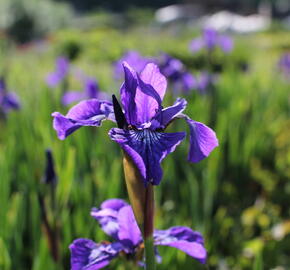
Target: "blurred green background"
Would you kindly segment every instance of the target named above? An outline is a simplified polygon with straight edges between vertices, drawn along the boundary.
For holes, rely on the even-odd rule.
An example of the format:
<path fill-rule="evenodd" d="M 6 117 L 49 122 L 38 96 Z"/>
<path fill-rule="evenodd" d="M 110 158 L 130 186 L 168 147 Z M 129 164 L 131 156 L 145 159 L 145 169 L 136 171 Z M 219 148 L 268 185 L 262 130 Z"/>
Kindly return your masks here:
<path fill-rule="evenodd" d="M 146 56 L 155 56 L 164 51 L 182 60 L 193 74 L 198 73 L 197 64 L 207 57 L 205 53 L 191 54 L 188 49 L 189 41 L 201 33 L 196 28 L 186 27 L 175 28 L 157 26 L 153 20 L 153 11 L 149 9 L 127 9 L 120 26 L 114 14 L 102 10 L 79 18 L 72 8 L 63 4 L 46 1 L 23 1 L 18 7 L 20 16 L 12 16 L 10 4 L 8 0 L 1 10 L 7 19 L 1 16 L 0 55 L 0 70 L 6 77 L 8 87 L 19 95 L 22 105 L 21 110 L 11 112 L 0 123 L 0 270 L 18 270 L 69 269 L 69 245 L 76 237 L 91 238 L 97 242 L 107 239 L 95 220 L 90 217 L 90 209 L 106 199 L 116 197 L 127 199 L 121 162 L 122 154 L 117 144 L 111 141 L 107 134 L 113 124 L 105 122 L 101 128 L 83 128 L 64 141 L 59 141 L 52 127 L 51 113 L 55 111 L 66 113 L 67 109 L 60 103 L 61 87 L 52 90 L 45 84 L 45 77 L 53 69 L 56 56 L 77 52 L 72 64 L 98 80 L 102 91 L 118 94 L 121 81 L 113 80 L 112 63 L 117 60 L 128 50 L 133 49 Z M 217 51 L 215 59 L 223 68 L 216 86 L 217 104 L 216 122 L 214 126 L 220 145 L 207 159 L 198 164 L 186 163 L 188 140 L 183 142 L 163 163 L 164 179 L 156 189 L 156 228 L 163 229 L 176 225 L 188 226 L 203 233 L 209 255 L 207 264 L 203 266 L 181 252 L 171 248 L 161 247 L 159 252 L 164 259 L 157 269 L 235 269 L 289 269 L 290 263 L 290 140 L 290 81 L 278 70 L 277 65 L 280 55 L 290 49 L 290 34 L 277 22 L 266 32 L 247 35 L 233 35 L 235 45 L 233 52 L 226 56 Z M 58 179 L 56 191 L 56 207 L 47 214 L 50 221 L 55 217 L 59 231 L 61 260 L 55 263 L 51 255 L 44 230 L 38 198 L 39 193 L 49 206 L 50 189 L 41 182 L 45 167 L 45 151 L 48 147 L 53 151 Z M 209 124 L 211 104 L 209 97 L 193 91 L 185 97 L 189 103 L 186 112 L 191 118 Z M 123 258 L 114 260 L 107 269 L 134 269 Z M 81 89 L 81 85 L 71 76 L 69 82 L 71 89 Z M 187 128 L 181 121 L 172 126 L 173 130 Z M 171 104 L 173 97 L 169 89 L 164 104 Z M 241 64 L 247 64 L 247 71 L 241 70 Z"/>

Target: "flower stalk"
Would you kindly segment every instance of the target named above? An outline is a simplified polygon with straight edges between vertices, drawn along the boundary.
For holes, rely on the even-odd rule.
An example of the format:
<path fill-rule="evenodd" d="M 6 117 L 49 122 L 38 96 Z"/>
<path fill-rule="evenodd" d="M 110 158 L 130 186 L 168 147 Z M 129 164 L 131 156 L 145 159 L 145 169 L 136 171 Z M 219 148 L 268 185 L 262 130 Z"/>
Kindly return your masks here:
<path fill-rule="evenodd" d="M 145 256 L 146 270 L 155 270 L 155 264 L 154 243 L 153 239 L 154 223 L 154 192 L 153 185 L 149 184 L 145 186 L 138 170 L 134 164 L 131 158 L 124 152 L 123 164 L 124 166 L 125 180 L 128 192 L 129 199 L 132 206 L 135 217 L 143 236 L 145 249 Z"/>

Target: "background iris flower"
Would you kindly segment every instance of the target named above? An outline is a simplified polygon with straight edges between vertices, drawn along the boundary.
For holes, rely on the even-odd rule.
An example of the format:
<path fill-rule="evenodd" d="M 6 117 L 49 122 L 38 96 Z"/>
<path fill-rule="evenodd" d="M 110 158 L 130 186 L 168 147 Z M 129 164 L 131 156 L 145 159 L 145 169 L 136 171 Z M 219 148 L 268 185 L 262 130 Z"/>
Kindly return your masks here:
<path fill-rule="evenodd" d="M 195 53 L 196 52 L 200 51 L 201 49 L 205 49 L 209 51 L 213 51 L 216 48 L 220 48 L 224 53 L 228 53 L 232 51 L 233 47 L 233 41 L 229 36 L 220 34 L 215 30 L 211 28 L 205 28 L 203 32 L 202 36 L 194 39 L 191 42 L 189 46 L 190 50 Z"/>
<path fill-rule="evenodd" d="M 193 75 L 188 72 L 183 64 L 179 59 L 173 58 L 173 57 L 165 53 L 161 55 L 159 62 L 159 66 L 161 73 L 167 77 L 173 84 L 173 88 L 174 92 L 179 93 L 186 93 L 193 89 L 194 88 L 196 84 L 196 80 L 193 76 Z"/>
<path fill-rule="evenodd" d="M 104 267 L 109 264 L 112 259 L 116 257 L 122 252 L 128 255 L 137 262 L 141 260 L 144 246 L 142 236 L 135 219 L 131 206 L 121 199 L 110 199 L 103 202 L 100 209 L 93 208 L 90 215 L 95 218 L 99 223 L 104 232 L 113 238 L 116 241 L 112 243 L 107 242 L 97 243 L 88 239 L 77 239 L 70 245 L 71 255 L 71 270 L 92 269 L 99 269 Z M 191 256 L 200 262 L 205 264 L 207 253 L 204 244 L 203 238 L 199 232 L 194 231 L 187 227 L 178 226 L 163 230 L 155 230 L 153 236 L 155 246 L 160 245 L 174 247 L 182 251 Z M 160 259 L 156 250 L 155 250 L 157 259 Z"/>
<path fill-rule="evenodd" d="M 119 60 L 114 63 L 114 74 L 116 79 L 122 79 L 123 77 L 124 72 L 123 71 L 123 62 L 127 62 L 131 67 L 133 67 L 136 72 L 141 72 L 148 63 L 153 62 L 153 59 L 148 58 L 143 56 L 137 51 L 131 50 L 132 51 L 127 51 Z"/>
<path fill-rule="evenodd" d="M 1 111 L 5 114 L 9 112 L 11 110 L 16 110 L 20 108 L 20 104 L 18 96 L 15 93 L 7 91 L 6 83 L 4 79 L 5 78 L 0 78 L 0 111 Z"/>
<path fill-rule="evenodd" d="M 84 83 L 84 88 L 82 92 L 80 91 L 69 91 L 64 94 L 62 98 L 62 103 L 66 106 L 72 104 L 70 103 L 78 102 L 84 99 L 94 99 L 92 98 L 101 99 L 107 99 L 108 95 L 105 93 L 100 91 L 100 89 L 98 83 L 95 79 L 91 78 L 85 78 Z"/>
<path fill-rule="evenodd" d="M 107 101 L 101 101 L 94 99 L 83 101 L 73 107 L 65 116 L 57 112 L 51 114 L 54 118 L 53 125 L 60 139 L 64 139 L 73 132 L 82 126 L 100 126 L 102 121 L 106 119 L 114 121 L 117 118 L 118 128 L 112 128 L 109 132 L 109 136 L 120 145 L 125 152 L 130 156 L 140 173 L 141 177 L 145 184 L 150 183 L 154 185 L 158 185 L 162 178 L 161 161 L 170 153 L 174 151 L 176 147 L 185 137 L 186 132 L 164 133 L 165 128 L 174 120 L 179 119 L 185 119 L 190 129 L 190 145 L 188 159 L 191 162 L 199 162 L 209 155 L 212 150 L 219 144 L 214 131 L 202 123 L 193 120 L 183 113 L 187 104 L 186 100 L 178 98 L 172 106 L 163 109 L 161 104 L 166 91 L 167 83 L 165 78 L 160 72 L 158 67 L 154 63 L 147 64 L 139 76 L 127 63 L 124 63 L 125 81 L 121 87 L 120 92 L 123 111 L 121 109 L 115 97 L 114 100 L 114 105 Z"/>
<path fill-rule="evenodd" d="M 286 53 L 282 54 L 279 60 L 278 65 L 279 68 L 283 73 L 286 77 L 289 77 L 290 73 L 290 53 Z"/>
<path fill-rule="evenodd" d="M 53 88 L 60 84 L 67 76 L 69 72 L 70 65 L 69 60 L 65 57 L 58 57 L 56 60 L 55 67 L 55 71 L 51 73 L 46 77 L 46 81 L 49 87 Z"/>

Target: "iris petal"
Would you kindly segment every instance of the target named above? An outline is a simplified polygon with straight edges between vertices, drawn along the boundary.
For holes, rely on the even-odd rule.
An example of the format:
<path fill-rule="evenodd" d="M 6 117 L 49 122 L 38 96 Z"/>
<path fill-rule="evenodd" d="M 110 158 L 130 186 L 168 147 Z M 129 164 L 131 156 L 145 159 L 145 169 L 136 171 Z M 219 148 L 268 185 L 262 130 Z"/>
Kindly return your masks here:
<path fill-rule="evenodd" d="M 122 207 L 118 213 L 118 221 L 119 229 L 118 236 L 119 240 L 124 245 L 122 246 L 130 247 L 131 250 L 134 250 L 134 247 L 138 245 L 142 240 L 141 233 L 134 216 L 132 208 L 129 205 L 127 206 Z"/>
<path fill-rule="evenodd" d="M 161 103 L 166 91 L 167 83 L 165 77 L 161 74 L 157 65 L 151 63 L 146 65 L 140 76 L 137 75 L 138 82 L 138 86 L 136 94 L 135 101 L 137 109 L 137 120 L 138 124 L 142 124 L 150 121 L 150 120 L 161 108 Z"/>
<path fill-rule="evenodd" d="M 187 122 L 190 128 L 190 148 L 188 158 L 189 161 L 194 162 L 198 162 L 202 160 L 208 156 L 214 148 L 218 146 L 218 140 L 214 131 L 213 130 L 202 123 L 193 120 L 189 118 L 187 118 Z"/>
<path fill-rule="evenodd" d="M 205 263 L 207 255 L 206 249 L 204 247 L 203 243 L 203 239 L 200 233 L 194 231 L 187 227 L 177 226 L 179 227 L 173 227 L 166 230 L 155 230 L 154 235 L 155 245 L 162 245 L 174 247 L 186 253 L 196 259 L 202 263 Z"/>
<path fill-rule="evenodd" d="M 177 145 L 183 140 L 185 136 L 185 132 L 171 133 L 161 133 L 153 131 L 148 129 L 140 130 L 123 130 L 118 128 L 114 128 L 110 130 L 109 134 L 112 140 L 116 141 L 128 154 L 132 159 L 137 167 L 146 185 L 149 182 L 155 185 L 159 184 L 162 178 L 162 170 L 160 165 L 162 160 L 170 153 L 174 151 Z"/>
<path fill-rule="evenodd" d="M 176 117 L 182 113 L 186 107 L 187 103 L 188 102 L 184 99 L 178 98 L 173 105 L 164 109 L 154 117 L 155 118 L 151 121 L 152 125 L 151 124 L 152 128 L 165 128 L 169 123 L 171 121 Z"/>
<path fill-rule="evenodd" d="M 77 239 L 70 245 L 71 255 L 71 270 L 95 270 L 100 269 L 104 267 L 109 264 L 112 259 L 117 256 L 119 252 L 123 249 L 122 245 L 120 243 L 106 244 L 97 244 L 91 240 L 87 239 Z"/>
<path fill-rule="evenodd" d="M 86 100 L 79 103 L 70 109 L 66 116 L 56 112 L 51 115 L 54 117 L 53 126 L 57 133 L 59 139 L 63 140 L 69 135 L 82 126 L 100 126 L 103 120 L 107 119 L 115 122 L 114 112 L 113 111 L 113 107 L 111 103 L 106 101 L 100 101 L 96 99 L 89 99 L 91 100 Z"/>
<path fill-rule="evenodd" d="M 136 109 L 135 98 L 137 86 L 137 76 L 135 71 L 125 62 L 124 61 L 123 65 L 125 76 L 125 81 L 121 87 L 120 91 L 121 99 L 122 104 L 125 112 L 125 116 L 128 123 L 132 125 L 136 125 L 136 117 L 137 117 L 136 113 Z"/>

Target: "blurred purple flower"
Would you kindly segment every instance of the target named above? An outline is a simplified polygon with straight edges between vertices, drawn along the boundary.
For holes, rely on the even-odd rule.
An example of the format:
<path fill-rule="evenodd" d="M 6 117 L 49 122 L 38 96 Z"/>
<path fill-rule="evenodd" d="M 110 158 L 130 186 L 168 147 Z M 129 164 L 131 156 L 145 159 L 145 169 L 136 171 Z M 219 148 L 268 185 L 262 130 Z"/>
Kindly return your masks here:
<path fill-rule="evenodd" d="M 181 92 L 186 93 L 188 92 L 195 87 L 196 83 L 195 78 L 188 72 L 186 70 L 184 66 L 180 60 L 172 57 L 170 55 L 163 53 L 160 58 L 159 66 L 161 73 L 167 77 L 173 84 L 173 88 L 174 92 L 179 93 Z"/>
<path fill-rule="evenodd" d="M 203 30 L 203 33 L 201 37 L 196 38 L 192 40 L 189 46 L 190 50 L 195 53 L 204 48 L 205 49 L 209 51 L 213 51 L 214 49 L 219 48 L 225 53 L 228 53 L 232 51 L 233 47 L 233 40 L 228 36 L 219 34 L 216 30 L 209 28 Z"/>
<path fill-rule="evenodd" d="M 200 94 L 207 94 L 210 87 L 214 85 L 216 83 L 217 79 L 217 75 L 212 74 L 207 72 L 202 72 L 197 76 L 196 77 L 196 82 L 195 89 L 199 91 Z"/>
<path fill-rule="evenodd" d="M 122 200 L 118 199 L 109 199 L 104 202 L 99 209 L 93 208 L 90 215 L 97 220 L 104 231 L 116 241 L 112 243 L 104 242 L 100 243 L 96 243 L 88 239 L 77 239 L 70 245 L 71 255 L 71 270 L 94 269 L 99 269 L 108 265 L 112 259 L 118 256 L 121 251 L 138 261 L 143 258 L 138 258 L 137 252 L 143 249 L 143 241 L 142 236 L 134 216 L 131 206 Z M 161 245 L 174 247 L 182 251 L 191 256 L 200 262 L 205 263 L 207 255 L 203 238 L 201 234 L 187 227 L 177 226 L 164 230 L 154 230 L 154 245 Z M 156 256 L 158 260 L 157 252 Z"/>
<path fill-rule="evenodd" d="M 284 53 L 280 58 L 278 64 L 279 69 L 285 74 L 283 75 L 289 76 L 290 74 L 290 53 Z"/>
<path fill-rule="evenodd" d="M 58 57 L 56 60 L 55 67 L 55 71 L 51 73 L 46 77 L 46 81 L 49 87 L 53 88 L 55 87 L 63 81 L 67 76 L 69 72 L 69 66 L 70 68 L 69 60 L 65 57 Z"/>
<path fill-rule="evenodd" d="M 0 111 L 1 111 L 5 114 L 9 112 L 11 110 L 16 110 L 20 108 L 20 102 L 18 97 L 15 93 L 11 92 L 8 92 L 4 78 L 0 78 Z"/>
<path fill-rule="evenodd" d="M 114 95 L 113 98 L 113 103 L 92 99 L 81 102 L 73 107 L 66 116 L 56 112 L 51 115 L 54 117 L 53 126 L 60 139 L 64 139 L 74 131 L 82 126 L 100 126 L 102 121 L 106 119 L 114 121 L 117 120 L 118 128 L 113 128 L 109 131 L 109 135 L 113 141 L 116 141 L 131 158 L 138 169 L 145 185 L 149 183 L 157 186 L 160 182 L 163 174 L 161 166 L 162 160 L 176 148 L 185 137 L 186 132 L 168 133 L 164 133 L 165 128 L 174 120 L 182 118 L 185 119 L 190 129 L 190 146 L 188 158 L 189 162 L 199 162 L 209 155 L 212 150 L 219 144 L 214 131 L 202 123 L 193 120 L 183 113 L 187 104 L 186 100 L 178 98 L 172 106 L 163 109 L 161 103 L 166 91 L 167 83 L 165 77 L 159 72 L 159 68 L 153 63 L 147 64 L 139 76 L 127 63 L 124 63 L 125 81 L 122 85 L 120 91 L 124 113 Z"/>
<path fill-rule="evenodd" d="M 45 172 L 43 178 L 43 182 L 47 184 L 49 184 L 56 185 L 57 181 L 57 178 L 54 167 L 54 162 L 52 152 L 50 149 L 47 149 L 46 152 L 46 165 Z"/>
<path fill-rule="evenodd" d="M 84 99 L 90 99 L 94 98 L 101 99 L 108 99 L 108 95 L 105 93 L 100 91 L 99 85 L 98 84 L 96 80 L 92 78 L 85 78 L 84 83 L 84 88 L 82 92 L 78 91 L 69 91 L 64 94 L 62 98 L 62 103 L 66 106 L 72 104 L 70 103 L 78 102 Z"/>
<path fill-rule="evenodd" d="M 148 58 L 144 57 L 137 51 L 129 51 L 125 53 L 121 59 L 116 62 L 115 61 L 114 68 L 115 79 L 119 79 L 123 78 L 124 73 L 123 66 L 123 62 L 127 62 L 137 73 L 141 72 L 148 63 L 153 62 L 154 62 L 153 59 Z"/>

